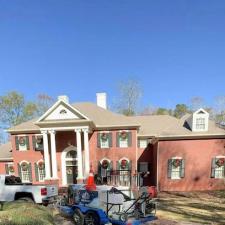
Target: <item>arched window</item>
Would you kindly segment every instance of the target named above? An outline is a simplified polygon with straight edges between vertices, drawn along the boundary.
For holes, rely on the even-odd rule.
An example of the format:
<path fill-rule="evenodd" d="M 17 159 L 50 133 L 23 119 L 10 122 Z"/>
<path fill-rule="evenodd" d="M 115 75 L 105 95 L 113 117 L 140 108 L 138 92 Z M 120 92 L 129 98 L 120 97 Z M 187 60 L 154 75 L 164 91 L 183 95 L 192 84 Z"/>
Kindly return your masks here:
<path fill-rule="evenodd" d="M 19 174 L 23 183 L 28 183 L 32 182 L 31 164 L 31 163 L 26 162 L 28 161 L 22 161 L 19 165 Z"/>
<path fill-rule="evenodd" d="M 35 171 L 36 181 L 38 181 L 43 182 L 45 178 L 45 164 L 43 160 L 39 160 L 36 164 L 35 162 Z"/>
<path fill-rule="evenodd" d="M 69 159 L 73 160 L 76 159 L 77 155 L 77 152 L 72 150 L 68 152 L 67 151 L 66 158 L 66 159 L 71 160 Z"/>

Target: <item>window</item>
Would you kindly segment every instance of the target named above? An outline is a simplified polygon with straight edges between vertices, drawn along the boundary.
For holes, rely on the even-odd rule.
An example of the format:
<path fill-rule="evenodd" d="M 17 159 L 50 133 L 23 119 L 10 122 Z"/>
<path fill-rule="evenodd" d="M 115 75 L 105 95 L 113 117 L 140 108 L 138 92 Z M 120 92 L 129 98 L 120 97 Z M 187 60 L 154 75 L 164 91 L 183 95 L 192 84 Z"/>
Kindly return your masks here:
<path fill-rule="evenodd" d="M 15 169 L 13 163 L 9 163 L 5 164 L 5 173 L 8 175 L 14 175 L 15 173 Z"/>
<path fill-rule="evenodd" d="M 40 182 L 44 181 L 45 177 L 45 165 L 44 161 L 41 160 L 37 163 L 35 163 L 35 171 L 36 181 L 40 181 Z"/>
<path fill-rule="evenodd" d="M 132 138 L 131 132 L 123 131 L 119 131 L 121 132 L 117 132 L 117 147 L 124 148 L 130 147 L 131 145 L 131 136 Z"/>
<path fill-rule="evenodd" d="M 175 157 L 168 160 L 168 178 L 173 179 L 179 179 L 184 178 L 184 159 L 179 158 Z"/>
<path fill-rule="evenodd" d="M 221 157 L 219 156 L 214 158 L 213 157 L 212 162 L 211 177 L 214 178 L 219 178 L 217 179 L 224 178 L 225 178 L 225 157 L 221 156 Z"/>
<path fill-rule="evenodd" d="M 22 162 L 19 166 L 19 174 L 23 183 L 28 183 L 32 182 L 31 166 L 31 164 L 26 162 Z"/>
<path fill-rule="evenodd" d="M 101 148 L 108 148 L 112 147 L 112 133 L 108 132 L 101 132 L 99 133 L 98 134 L 98 138 L 97 136 L 98 142 L 98 147 Z"/>
<path fill-rule="evenodd" d="M 139 148 L 146 148 L 148 144 L 148 140 L 144 139 L 146 140 L 143 139 L 138 140 L 139 142 Z"/>
<path fill-rule="evenodd" d="M 138 172 L 146 172 L 150 171 L 150 167 L 149 169 L 150 165 L 148 162 L 139 162 L 138 165 Z"/>
<path fill-rule="evenodd" d="M 16 136 L 15 141 L 16 139 L 16 150 L 23 151 L 25 151 L 29 149 L 29 137 L 27 136 Z"/>
<path fill-rule="evenodd" d="M 205 130 L 205 118 L 196 118 L 196 129 L 199 130 Z"/>
<path fill-rule="evenodd" d="M 43 135 L 34 135 L 36 136 L 32 136 L 33 148 L 34 150 L 38 151 L 43 150 Z"/>

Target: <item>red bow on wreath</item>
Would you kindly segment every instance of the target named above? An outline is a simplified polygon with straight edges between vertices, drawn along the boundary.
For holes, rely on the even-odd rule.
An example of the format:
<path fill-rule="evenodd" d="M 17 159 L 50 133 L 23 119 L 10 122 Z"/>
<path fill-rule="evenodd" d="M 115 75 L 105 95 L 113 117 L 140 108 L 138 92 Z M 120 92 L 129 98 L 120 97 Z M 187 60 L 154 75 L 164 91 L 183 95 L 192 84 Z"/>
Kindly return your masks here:
<path fill-rule="evenodd" d="M 44 162 L 39 162 L 38 165 L 39 169 L 44 169 L 45 165 Z"/>
<path fill-rule="evenodd" d="M 127 137 L 127 132 L 126 131 L 122 131 L 120 134 L 120 136 L 122 139 L 126 139 Z"/>
<path fill-rule="evenodd" d="M 124 169 L 126 168 L 128 164 L 127 159 L 126 161 L 125 159 L 121 161 L 121 168 Z"/>
<path fill-rule="evenodd" d="M 107 169 L 109 165 L 109 162 L 107 160 L 103 160 L 102 164 L 102 168 L 105 169 Z"/>
<path fill-rule="evenodd" d="M 181 165 L 181 159 L 175 159 L 173 160 L 173 164 L 176 168 L 177 167 Z"/>
<path fill-rule="evenodd" d="M 25 137 L 19 137 L 19 143 L 22 147 L 23 146 L 26 144 Z"/>
<path fill-rule="evenodd" d="M 27 170 L 28 168 L 28 164 L 26 163 L 22 163 L 21 167 L 22 167 L 23 170 Z"/>
<path fill-rule="evenodd" d="M 106 133 L 102 133 L 101 135 L 101 139 L 105 141 L 108 139 L 108 134 Z"/>
<path fill-rule="evenodd" d="M 224 165 L 225 163 L 225 158 L 219 158 L 216 162 L 216 164 L 220 167 Z"/>
<path fill-rule="evenodd" d="M 9 166 L 9 170 L 12 174 L 14 171 L 14 166 L 10 165 L 12 166 Z"/>

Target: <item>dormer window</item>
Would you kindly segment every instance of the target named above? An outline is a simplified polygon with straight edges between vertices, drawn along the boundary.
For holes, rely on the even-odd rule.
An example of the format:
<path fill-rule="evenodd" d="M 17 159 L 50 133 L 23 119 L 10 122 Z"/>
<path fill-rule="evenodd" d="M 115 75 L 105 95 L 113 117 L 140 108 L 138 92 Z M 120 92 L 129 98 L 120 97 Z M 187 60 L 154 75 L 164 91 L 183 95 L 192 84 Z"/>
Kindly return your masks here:
<path fill-rule="evenodd" d="M 193 113 L 190 117 L 186 119 L 187 124 L 188 124 L 191 131 L 196 132 L 204 132 L 208 131 L 209 117 L 209 113 L 205 111 L 205 110 L 201 108 L 202 109 L 200 109 Z"/>
<path fill-rule="evenodd" d="M 199 130 L 205 130 L 205 118 L 196 118 L 196 129 Z"/>

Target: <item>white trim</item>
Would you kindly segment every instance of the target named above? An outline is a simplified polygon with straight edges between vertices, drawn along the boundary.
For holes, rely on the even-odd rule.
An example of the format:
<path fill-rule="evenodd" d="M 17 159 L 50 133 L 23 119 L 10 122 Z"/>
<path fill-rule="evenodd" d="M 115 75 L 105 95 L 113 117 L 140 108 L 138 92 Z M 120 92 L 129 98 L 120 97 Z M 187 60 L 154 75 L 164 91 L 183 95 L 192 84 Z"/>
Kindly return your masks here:
<path fill-rule="evenodd" d="M 45 167 L 45 177 L 46 175 L 45 179 L 47 180 L 50 179 L 51 174 L 50 171 L 50 162 L 49 151 L 49 147 L 48 134 L 47 130 L 42 130 L 43 138 L 44 155 Z"/>
<path fill-rule="evenodd" d="M 135 130 L 136 142 L 135 151 L 135 155 L 136 159 L 134 160 L 136 160 L 135 167 L 136 172 L 138 169 L 138 141 L 137 134 L 137 130 Z"/>
<path fill-rule="evenodd" d="M 182 157 L 174 156 L 176 157 L 171 157 L 171 159 L 184 159 Z"/>
<path fill-rule="evenodd" d="M 83 169 L 84 162 L 82 150 L 81 135 L 81 130 L 82 129 L 78 128 L 74 130 L 76 134 L 77 153 L 78 163 L 78 175 L 77 180 L 83 180 L 83 173 L 84 167 Z"/>
<path fill-rule="evenodd" d="M 225 158 L 225 155 L 219 155 L 214 157 L 220 159 L 221 158 Z"/>
<path fill-rule="evenodd" d="M 159 142 L 155 143 L 157 144 L 157 149 L 156 154 L 157 160 L 156 164 L 157 162 L 156 169 L 157 170 L 156 173 L 157 173 L 156 176 L 156 187 L 158 191 L 160 191 L 159 188 L 159 154 L 160 156 L 159 151 Z M 154 146 L 153 147 L 154 149 Z"/>
<path fill-rule="evenodd" d="M 122 160 L 127 160 L 129 164 L 130 160 L 128 158 L 124 157 L 120 159 L 119 162 L 120 164 Z"/>
<path fill-rule="evenodd" d="M 180 165 L 177 167 L 173 168 L 174 166 L 172 162 L 171 174 L 171 178 L 169 179 L 174 180 L 180 180 L 181 179 L 180 175 L 181 165 Z M 173 169 L 175 170 L 175 169 L 179 170 L 179 176 L 175 177 L 172 176 L 173 172 L 174 172 Z M 176 156 L 175 157 L 171 157 L 172 160 L 178 159 L 181 160 L 184 158 Z M 177 172 L 176 170 L 175 172 Z"/>
<path fill-rule="evenodd" d="M 67 181 L 66 166 L 66 156 L 68 152 L 73 151 L 77 151 L 77 149 L 74 145 L 74 149 L 70 148 L 73 146 L 70 146 L 66 148 L 62 151 L 61 156 L 61 166 L 62 180 L 62 184 L 63 186 L 67 186 Z"/>
<path fill-rule="evenodd" d="M 56 148 L 56 139 L 55 141 L 56 137 L 55 138 L 56 133 L 55 130 L 51 130 L 49 131 L 50 135 L 51 150 L 51 154 L 52 168 L 52 175 L 53 179 L 58 179 L 57 167 L 57 163 Z"/>
<path fill-rule="evenodd" d="M 15 175 L 15 167 L 14 162 L 10 162 L 6 163 L 8 167 L 9 170 L 9 166 L 13 166 L 14 170 L 14 172 L 10 172 L 8 169 L 8 175 Z"/>
<path fill-rule="evenodd" d="M 30 180 L 24 180 L 23 176 L 24 178 L 22 167 L 21 168 L 21 179 L 23 183 L 31 182 L 30 178 L 28 179 Z M 19 163 L 21 167 L 22 163 L 24 163 L 28 164 L 29 167 L 30 164 L 31 163 L 25 160 L 21 160 L 23 161 L 19 161 L 21 162 Z M 30 172 L 32 176 L 32 171 L 29 171 L 29 168 L 28 170 L 29 176 L 30 176 Z M 32 170 L 32 168 L 30 169 Z"/>
<path fill-rule="evenodd" d="M 31 163 L 25 160 L 21 160 L 23 161 L 19 161 L 21 162 L 19 163 L 21 167 L 21 164 L 25 162 L 26 163 L 28 164 Z"/>
<path fill-rule="evenodd" d="M 46 118 L 50 113 L 54 111 L 57 107 L 58 106 L 61 104 L 65 104 L 67 107 L 75 112 L 80 115 L 87 120 L 89 120 L 89 118 L 83 114 L 71 105 L 68 103 L 62 100 L 58 100 L 55 104 L 46 111 L 36 122 L 36 123 L 40 122 Z"/>
<path fill-rule="evenodd" d="M 58 131 L 72 131 L 76 129 L 82 129 L 80 130 L 89 129 L 89 127 L 87 126 L 72 126 L 70 127 L 52 127 L 44 128 L 40 128 L 40 131 L 49 131 L 53 130 Z"/>
<path fill-rule="evenodd" d="M 82 129 L 82 130 L 84 134 L 84 138 L 83 136 L 84 142 L 84 151 L 85 167 L 85 175 L 87 178 L 90 172 L 90 158 L 89 153 L 90 155 L 89 140 L 88 129 Z"/>
<path fill-rule="evenodd" d="M 111 163 L 111 160 L 105 157 L 103 158 L 99 161 L 102 165 L 102 163 L 105 159 L 106 160 L 110 163 Z"/>
<path fill-rule="evenodd" d="M 205 114 L 209 115 L 209 113 L 205 110 L 202 108 L 200 108 L 193 113 L 193 114 L 197 114 L 201 111 Z"/>
<path fill-rule="evenodd" d="M 42 162 L 44 163 L 44 160 L 43 159 L 39 159 L 36 163 L 38 168 L 37 167 L 38 171 L 38 178 L 39 182 L 44 182 L 45 181 L 45 177 L 44 179 L 40 179 L 40 169 L 38 165 L 41 161 Z M 44 168 L 44 170 L 45 170 L 45 169 Z"/>

